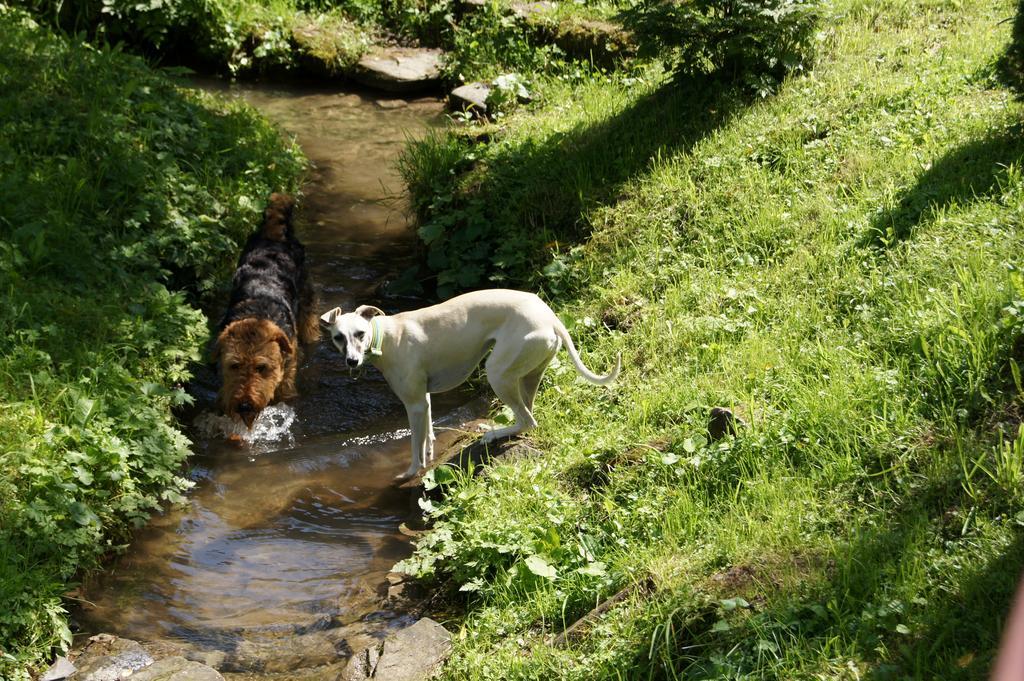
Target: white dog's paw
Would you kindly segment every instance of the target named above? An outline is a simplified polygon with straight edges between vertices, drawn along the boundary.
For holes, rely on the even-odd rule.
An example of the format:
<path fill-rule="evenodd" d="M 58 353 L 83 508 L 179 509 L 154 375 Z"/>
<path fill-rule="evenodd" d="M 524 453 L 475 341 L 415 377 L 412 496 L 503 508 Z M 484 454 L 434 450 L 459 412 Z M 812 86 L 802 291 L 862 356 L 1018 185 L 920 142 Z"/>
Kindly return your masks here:
<path fill-rule="evenodd" d="M 505 427 L 488 429 L 482 436 L 479 441 L 485 444 L 512 437 L 520 433 L 525 430 L 515 425 Z"/>
<path fill-rule="evenodd" d="M 397 483 L 405 482 L 416 476 L 420 471 L 420 467 L 416 466 L 412 466 L 403 472 L 393 477 L 393 481 Z"/>
<path fill-rule="evenodd" d="M 487 443 L 491 443 L 514 434 L 514 430 L 510 428 L 495 428 L 489 430 L 482 435 L 479 442 Z"/>

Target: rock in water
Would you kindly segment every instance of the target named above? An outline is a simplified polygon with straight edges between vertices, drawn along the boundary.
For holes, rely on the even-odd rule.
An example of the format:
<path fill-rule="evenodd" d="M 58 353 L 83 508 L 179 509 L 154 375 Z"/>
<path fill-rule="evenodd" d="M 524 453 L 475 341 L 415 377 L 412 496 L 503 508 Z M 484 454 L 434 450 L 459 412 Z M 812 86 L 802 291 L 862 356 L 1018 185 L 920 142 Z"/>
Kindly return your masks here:
<path fill-rule="evenodd" d="M 362 84 L 391 92 L 411 92 L 437 86 L 440 81 L 441 73 L 440 68 L 442 51 L 438 49 L 424 48 L 382 47 L 364 55 L 353 70 L 352 77 Z"/>
<path fill-rule="evenodd" d="M 162 659 L 157 660 L 138 642 L 108 634 L 100 634 L 92 637 L 75 661 L 78 668 L 67 677 L 71 681 L 119 681 L 130 678 L 134 681 L 224 681 L 222 675 L 213 668 L 201 663 L 188 660 L 178 655 L 163 657 L 161 653 L 153 652 Z"/>
<path fill-rule="evenodd" d="M 90 642 L 81 656 L 76 659 L 77 670 L 69 677 L 75 681 L 118 681 L 153 663 L 154 659 L 138 642 L 106 634 L 100 634 L 90 638 Z"/>
<path fill-rule="evenodd" d="M 143 669 L 131 675 L 132 681 L 224 681 L 223 676 L 214 669 L 198 662 L 188 660 L 178 655 L 162 659 Z"/>
<path fill-rule="evenodd" d="M 391 634 L 384 642 L 355 654 L 341 676 L 341 681 L 361 681 L 372 678 L 376 681 L 424 681 L 430 678 L 451 652 L 451 637 L 444 627 L 432 619 L 422 618 L 411 626 Z"/>

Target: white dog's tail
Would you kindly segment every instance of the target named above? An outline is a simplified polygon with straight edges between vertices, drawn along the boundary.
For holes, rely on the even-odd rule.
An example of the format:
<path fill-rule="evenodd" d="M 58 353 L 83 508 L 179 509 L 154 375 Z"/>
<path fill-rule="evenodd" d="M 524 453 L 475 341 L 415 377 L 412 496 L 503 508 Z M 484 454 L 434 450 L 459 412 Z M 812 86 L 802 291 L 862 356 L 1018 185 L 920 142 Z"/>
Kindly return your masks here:
<path fill-rule="evenodd" d="M 599 385 L 607 385 L 613 382 L 619 375 L 621 368 L 621 353 L 618 354 L 615 368 L 606 375 L 597 375 L 590 370 L 584 365 L 572 340 L 566 328 L 560 321 L 556 320 L 554 327 L 556 334 L 562 341 L 579 374 L 590 382 Z"/>

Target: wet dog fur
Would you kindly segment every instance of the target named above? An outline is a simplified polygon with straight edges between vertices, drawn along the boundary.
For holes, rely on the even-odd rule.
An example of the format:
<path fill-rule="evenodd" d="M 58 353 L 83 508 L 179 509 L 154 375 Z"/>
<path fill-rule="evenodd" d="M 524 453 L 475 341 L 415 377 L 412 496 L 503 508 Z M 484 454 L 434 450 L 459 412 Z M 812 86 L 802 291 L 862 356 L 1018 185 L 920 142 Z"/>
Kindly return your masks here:
<path fill-rule="evenodd" d="M 286 194 L 274 193 L 270 198 L 260 229 L 250 236 L 240 257 L 233 278 L 231 295 L 226 312 L 218 327 L 212 357 L 217 362 L 221 383 L 217 401 L 220 408 L 226 415 L 242 420 L 249 428 L 268 404 L 295 396 L 295 378 L 300 352 L 299 343 L 311 343 L 319 338 L 319 324 L 315 309 L 314 290 L 306 269 L 304 248 L 295 236 L 292 221 L 294 198 Z"/>

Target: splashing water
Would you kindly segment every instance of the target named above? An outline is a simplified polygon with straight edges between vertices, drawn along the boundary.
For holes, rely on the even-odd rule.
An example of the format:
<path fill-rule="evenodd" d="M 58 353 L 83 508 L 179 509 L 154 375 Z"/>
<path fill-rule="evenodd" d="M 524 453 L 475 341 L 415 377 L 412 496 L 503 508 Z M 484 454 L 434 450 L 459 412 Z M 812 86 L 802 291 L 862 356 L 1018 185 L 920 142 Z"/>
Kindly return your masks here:
<path fill-rule="evenodd" d="M 223 414 L 208 411 L 200 414 L 195 420 L 193 424 L 200 435 L 207 438 L 223 438 L 236 437 L 249 444 L 276 443 L 284 441 L 289 445 L 294 445 L 295 437 L 291 430 L 296 418 L 296 412 L 291 406 L 282 403 L 269 406 L 261 411 L 251 429 L 247 429 L 243 423 Z"/>
<path fill-rule="evenodd" d="M 344 446 L 363 446 L 379 444 L 411 437 L 412 430 L 399 428 L 398 429 L 376 434 L 350 437 L 344 440 L 341 444 Z"/>

